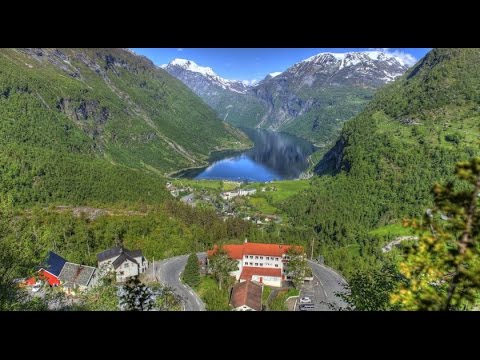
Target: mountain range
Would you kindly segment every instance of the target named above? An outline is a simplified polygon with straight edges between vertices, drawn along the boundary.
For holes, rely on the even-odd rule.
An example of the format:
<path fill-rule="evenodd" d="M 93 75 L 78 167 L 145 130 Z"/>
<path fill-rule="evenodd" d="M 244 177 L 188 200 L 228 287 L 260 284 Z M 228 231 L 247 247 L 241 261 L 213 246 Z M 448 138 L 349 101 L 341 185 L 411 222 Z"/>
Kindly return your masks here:
<path fill-rule="evenodd" d="M 200 66 L 190 60 L 176 59 L 162 67 L 183 82 L 213 108 L 223 120 L 237 126 L 263 128 L 291 133 L 315 142 L 320 146 L 326 147 L 336 139 L 344 121 L 358 113 L 372 97 L 377 89 L 402 75 L 408 68 L 401 59 L 378 51 L 335 53 L 320 53 L 293 65 L 283 72 L 269 74 L 261 81 L 252 85 L 241 81 L 223 79 L 210 68 Z"/>

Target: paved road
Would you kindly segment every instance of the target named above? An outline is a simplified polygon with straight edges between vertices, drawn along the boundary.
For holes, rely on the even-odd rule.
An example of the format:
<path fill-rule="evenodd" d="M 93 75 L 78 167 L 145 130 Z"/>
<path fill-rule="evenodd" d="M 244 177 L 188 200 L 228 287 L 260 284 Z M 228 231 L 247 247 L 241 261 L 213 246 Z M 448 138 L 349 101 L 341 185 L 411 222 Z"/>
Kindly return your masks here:
<path fill-rule="evenodd" d="M 306 296 L 310 297 L 316 308 L 309 311 L 332 311 L 340 308 L 344 308 L 348 305 L 339 297 L 334 293 L 343 293 L 347 290 L 342 286 L 348 284 L 343 278 L 329 267 L 319 264 L 309 260 L 309 264 L 313 271 L 314 279 L 310 281 L 306 281 L 303 286 L 300 293 L 300 297 Z M 299 305 L 297 301 L 296 309 L 297 311 Z M 327 304 L 331 304 L 335 307 L 333 308 Z"/>
<path fill-rule="evenodd" d="M 168 285 L 174 289 L 178 295 L 182 296 L 185 311 L 205 311 L 205 305 L 194 291 L 188 286 L 182 283 L 180 279 L 181 274 L 187 262 L 188 255 L 183 255 L 155 262 L 155 274 L 161 283 Z M 198 255 L 201 259 L 205 259 L 206 253 L 199 253 Z"/>

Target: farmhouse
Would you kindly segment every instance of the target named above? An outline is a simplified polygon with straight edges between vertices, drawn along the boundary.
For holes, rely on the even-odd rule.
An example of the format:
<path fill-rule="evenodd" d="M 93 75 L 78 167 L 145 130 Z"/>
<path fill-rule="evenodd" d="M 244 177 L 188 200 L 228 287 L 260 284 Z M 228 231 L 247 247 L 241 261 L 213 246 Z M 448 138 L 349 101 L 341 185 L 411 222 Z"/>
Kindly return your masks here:
<path fill-rule="evenodd" d="M 39 278 L 45 280 L 51 286 L 61 286 L 70 293 L 74 290 L 84 290 L 96 284 L 97 276 L 97 269 L 94 267 L 77 264 L 69 262 L 59 255 L 51 251 L 50 251 L 46 260 L 38 269 Z M 26 281 L 27 286 L 35 284 L 35 278 L 31 278 Z"/>
<path fill-rule="evenodd" d="M 148 262 L 142 253 L 142 250 L 128 250 L 122 247 L 117 246 L 97 254 L 98 268 L 102 270 L 113 271 L 116 273 L 117 282 L 124 282 L 130 277 L 138 275 L 145 272 L 148 266 Z"/>
<path fill-rule="evenodd" d="M 38 271 L 39 278 L 45 280 L 51 286 L 56 286 L 60 285 L 60 281 L 59 276 L 62 269 L 64 265 L 67 261 L 62 257 L 55 253 L 51 251 L 49 251 L 46 261 L 41 265 L 39 266 Z M 37 281 L 33 277 L 26 280 L 26 285 L 32 285 Z"/>

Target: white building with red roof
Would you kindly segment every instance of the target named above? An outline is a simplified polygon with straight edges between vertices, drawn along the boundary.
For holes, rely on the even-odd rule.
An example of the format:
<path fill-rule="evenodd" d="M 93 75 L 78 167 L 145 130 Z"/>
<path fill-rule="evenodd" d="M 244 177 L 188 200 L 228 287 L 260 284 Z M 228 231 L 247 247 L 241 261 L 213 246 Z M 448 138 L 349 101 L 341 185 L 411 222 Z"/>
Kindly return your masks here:
<path fill-rule="evenodd" d="M 276 287 L 282 287 L 282 280 L 289 280 L 288 273 L 285 266 L 288 262 L 288 250 L 293 247 L 290 245 L 276 244 L 254 243 L 245 242 L 244 244 L 238 245 L 223 245 L 222 247 L 231 258 L 238 260 L 238 270 L 230 273 L 234 277 L 241 282 L 249 280 L 256 281 L 263 284 Z M 213 256 L 219 247 L 215 246 L 213 250 L 208 251 L 208 257 Z M 303 253 L 303 247 L 297 246 L 295 247 Z"/>

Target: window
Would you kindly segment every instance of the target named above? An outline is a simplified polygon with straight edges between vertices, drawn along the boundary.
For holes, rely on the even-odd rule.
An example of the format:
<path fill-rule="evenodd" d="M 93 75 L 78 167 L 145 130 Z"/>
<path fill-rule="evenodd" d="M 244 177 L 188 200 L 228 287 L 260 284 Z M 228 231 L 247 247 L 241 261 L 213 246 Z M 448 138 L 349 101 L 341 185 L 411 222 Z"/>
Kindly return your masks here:
<path fill-rule="evenodd" d="M 263 266 L 263 263 L 260 263 L 260 266 Z"/>
<path fill-rule="evenodd" d="M 263 256 L 260 256 L 260 259 L 263 260 Z"/>
<path fill-rule="evenodd" d="M 255 263 L 255 266 L 258 266 L 258 263 Z"/>
<path fill-rule="evenodd" d="M 123 273 L 125 272 L 121 271 L 118 273 L 122 276 L 125 274 Z"/>
<path fill-rule="evenodd" d="M 255 256 L 255 259 L 258 259 L 258 256 Z"/>
<path fill-rule="evenodd" d="M 275 264 L 275 267 L 278 267 L 278 264 Z"/>
<path fill-rule="evenodd" d="M 128 268 L 129 267 L 129 263 L 127 262 L 125 262 L 124 265 L 125 268 Z"/>
<path fill-rule="evenodd" d="M 269 260 L 269 257 L 267 255 L 266 260 Z"/>
<path fill-rule="evenodd" d="M 253 259 L 253 256 L 250 256 L 250 259 Z"/>

